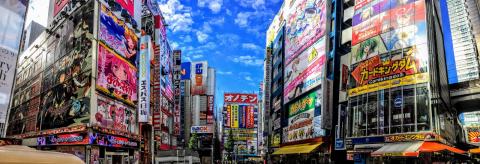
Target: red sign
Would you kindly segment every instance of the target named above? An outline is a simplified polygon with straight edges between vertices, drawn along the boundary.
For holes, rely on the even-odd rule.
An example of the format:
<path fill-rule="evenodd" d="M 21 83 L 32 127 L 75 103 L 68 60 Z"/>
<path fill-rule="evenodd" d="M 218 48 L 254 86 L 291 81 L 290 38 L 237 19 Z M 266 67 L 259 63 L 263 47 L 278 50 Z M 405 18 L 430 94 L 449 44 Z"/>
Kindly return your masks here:
<path fill-rule="evenodd" d="M 349 69 L 347 65 L 342 64 L 342 71 L 341 90 L 343 91 L 347 90 L 348 83 L 348 79 Z"/>
<path fill-rule="evenodd" d="M 245 113 L 246 115 L 246 128 L 254 128 L 254 107 L 252 106 L 247 106 Z"/>
<path fill-rule="evenodd" d="M 207 117 L 207 124 L 213 124 L 213 119 L 214 103 L 214 96 L 208 96 L 208 102 Z"/>
<path fill-rule="evenodd" d="M 120 4 L 133 18 L 134 16 L 134 0 L 116 0 L 116 2 Z"/>
<path fill-rule="evenodd" d="M 55 3 L 54 6 L 54 12 L 53 16 L 55 16 L 64 8 L 66 4 L 70 2 L 70 0 L 55 0 L 54 3 Z"/>
<path fill-rule="evenodd" d="M 247 94 L 229 93 L 225 93 L 224 96 L 224 103 L 238 103 L 253 104 L 257 104 L 258 102 L 257 95 L 255 94 Z"/>
<path fill-rule="evenodd" d="M 379 55 L 374 57 L 363 62 L 360 65 L 356 67 L 352 73 L 353 78 L 356 80 L 359 85 L 363 85 L 368 84 L 375 83 L 383 81 L 402 77 L 407 75 L 411 75 L 419 72 L 419 62 L 415 57 L 411 56 L 406 56 L 402 58 L 397 60 L 393 60 L 381 62 Z"/>

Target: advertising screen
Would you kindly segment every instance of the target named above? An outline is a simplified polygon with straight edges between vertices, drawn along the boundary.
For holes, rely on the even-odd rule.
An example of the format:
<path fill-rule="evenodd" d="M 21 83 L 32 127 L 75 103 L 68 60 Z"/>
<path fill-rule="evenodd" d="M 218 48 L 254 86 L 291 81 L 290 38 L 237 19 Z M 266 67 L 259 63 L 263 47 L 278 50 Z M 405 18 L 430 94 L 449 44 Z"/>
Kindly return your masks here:
<path fill-rule="evenodd" d="M 99 35 L 99 39 L 121 56 L 127 59 L 130 63 L 135 65 L 135 61 L 137 57 L 137 50 L 138 38 L 134 32 L 134 31 L 127 27 L 124 22 L 116 17 L 112 12 L 107 9 L 107 7 L 102 5 L 100 14 Z"/>
<path fill-rule="evenodd" d="M 191 91 L 192 95 L 200 95 L 205 94 L 206 90 L 207 77 L 207 73 L 208 65 L 206 61 L 201 61 L 203 62 L 192 62 L 191 65 L 191 69 L 193 72 L 191 73 L 192 85 Z"/>
<path fill-rule="evenodd" d="M 120 99 L 125 101 L 130 104 L 137 100 L 137 83 L 136 79 L 137 75 L 137 69 L 123 58 L 117 55 L 114 51 L 107 47 L 102 43 L 100 43 L 98 49 L 98 63 L 97 67 L 98 71 L 96 84 L 98 89 L 108 94 L 112 94 L 116 97 Z"/>
<path fill-rule="evenodd" d="M 384 0 L 373 1 L 371 0 L 356 0 L 354 15 L 352 22 L 353 26 L 352 35 L 352 40 L 351 75 L 354 81 L 350 83 L 348 95 L 353 96 L 400 86 L 428 82 L 428 53 L 426 25 L 425 2 L 422 0 L 404 0 L 400 1 Z"/>
<path fill-rule="evenodd" d="M 93 124 L 102 127 L 126 132 L 135 133 L 136 127 L 136 115 L 135 110 L 127 106 L 122 103 L 103 96 L 98 95 L 98 99 L 97 101 L 98 107 L 94 110 L 95 114 L 94 113 L 95 119 L 93 120 Z"/>
<path fill-rule="evenodd" d="M 324 68 L 326 58 L 325 51 L 325 36 L 324 38 L 319 39 L 316 43 L 301 53 L 298 57 L 294 59 L 286 66 L 284 76 L 285 77 L 284 82 L 285 82 L 284 89 L 284 103 L 288 103 L 289 101 L 306 92 L 318 86 L 322 83 L 323 68 Z"/>
<path fill-rule="evenodd" d="M 303 140 L 312 138 L 320 136 L 323 133 L 320 125 L 314 127 L 314 120 L 315 119 L 321 118 L 321 100 L 322 102 L 321 90 L 313 92 L 308 94 L 296 101 L 292 103 L 288 106 L 288 127 L 286 128 L 287 134 L 286 142 L 290 142 Z M 320 122 L 316 121 L 316 122 L 321 124 L 321 119 Z"/>
<path fill-rule="evenodd" d="M 326 0 L 296 0 L 293 4 L 288 10 L 290 10 L 286 17 L 286 24 L 285 53 L 285 63 L 288 64 L 306 49 L 312 45 L 325 34 L 326 28 L 326 19 L 327 21 L 326 12 Z"/>
<path fill-rule="evenodd" d="M 138 142 L 134 140 L 123 137 L 115 136 L 111 135 L 107 135 L 98 133 L 89 133 L 89 144 L 101 146 L 112 147 L 123 147 L 138 148 Z"/>
<path fill-rule="evenodd" d="M 152 52 L 152 48 L 151 37 L 149 36 L 143 36 L 141 39 L 140 51 L 139 62 L 139 85 L 138 89 L 139 95 L 139 102 L 138 106 L 139 110 L 139 114 L 138 121 L 141 122 L 148 122 L 148 120 L 150 108 L 150 57 Z"/>
<path fill-rule="evenodd" d="M 37 145 L 43 146 L 50 145 L 76 145 L 87 144 L 89 143 L 89 139 L 87 134 L 81 133 L 74 133 L 72 134 L 63 134 L 53 135 L 42 137 L 38 137 L 37 140 Z"/>

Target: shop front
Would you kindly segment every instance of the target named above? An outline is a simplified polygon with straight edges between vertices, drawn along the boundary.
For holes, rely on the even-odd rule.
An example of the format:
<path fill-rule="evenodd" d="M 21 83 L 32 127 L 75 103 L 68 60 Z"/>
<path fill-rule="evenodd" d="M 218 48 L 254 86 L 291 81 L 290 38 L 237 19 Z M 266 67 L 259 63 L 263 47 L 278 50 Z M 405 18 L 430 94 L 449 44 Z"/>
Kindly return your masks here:
<path fill-rule="evenodd" d="M 422 163 L 441 162 L 461 159 L 466 157 L 466 152 L 464 151 L 449 145 L 445 141 L 442 137 L 434 133 L 413 133 L 409 134 L 403 134 L 373 137 L 351 138 L 351 143 L 354 145 L 346 146 L 351 148 L 347 152 L 347 159 L 359 164 L 376 163 Z"/>

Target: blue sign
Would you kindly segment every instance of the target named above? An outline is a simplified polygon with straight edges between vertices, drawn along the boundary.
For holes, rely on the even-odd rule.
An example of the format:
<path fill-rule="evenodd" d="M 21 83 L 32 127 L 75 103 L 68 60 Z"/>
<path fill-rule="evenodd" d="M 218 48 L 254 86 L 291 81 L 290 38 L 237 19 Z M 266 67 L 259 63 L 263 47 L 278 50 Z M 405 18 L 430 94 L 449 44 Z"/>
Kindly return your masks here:
<path fill-rule="evenodd" d="M 185 63 L 181 63 L 181 73 L 180 71 L 181 76 L 181 80 L 189 80 L 190 78 L 191 67 L 191 63 L 189 62 L 183 62 Z"/>
<path fill-rule="evenodd" d="M 335 142 L 335 150 L 345 150 L 345 143 L 343 139 L 336 139 Z"/>
<path fill-rule="evenodd" d="M 403 98 L 402 97 L 398 97 L 394 99 L 394 107 L 399 108 L 403 107 L 402 106 Z"/>
<path fill-rule="evenodd" d="M 385 141 L 385 137 L 366 137 L 362 138 L 352 138 L 352 144 L 357 145 L 355 144 L 360 144 L 377 143 L 383 142 Z"/>

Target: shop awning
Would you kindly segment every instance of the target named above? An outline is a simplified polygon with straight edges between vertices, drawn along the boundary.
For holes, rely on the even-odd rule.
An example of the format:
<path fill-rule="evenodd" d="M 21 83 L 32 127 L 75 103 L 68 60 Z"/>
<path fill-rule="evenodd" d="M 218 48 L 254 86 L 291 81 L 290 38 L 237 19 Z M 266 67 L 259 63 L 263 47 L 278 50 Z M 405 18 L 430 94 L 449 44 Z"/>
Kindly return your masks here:
<path fill-rule="evenodd" d="M 313 151 L 323 143 L 324 142 L 315 142 L 317 143 L 312 143 L 293 145 L 285 146 L 280 148 L 276 151 L 272 154 L 274 155 L 289 154 L 302 154 L 309 153 Z"/>
<path fill-rule="evenodd" d="M 469 153 L 475 154 L 479 154 L 480 152 L 480 148 L 473 148 L 475 149 L 471 149 L 470 148 Z"/>
<path fill-rule="evenodd" d="M 373 156 L 399 156 L 414 157 L 418 157 L 420 153 L 425 152 L 425 153 L 430 152 L 448 151 L 459 154 L 463 154 L 467 152 L 464 151 L 456 148 L 443 144 L 437 142 L 423 141 L 419 141 L 415 142 L 407 142 L 397 143 L 387 144 L 371 154 Z"/>

